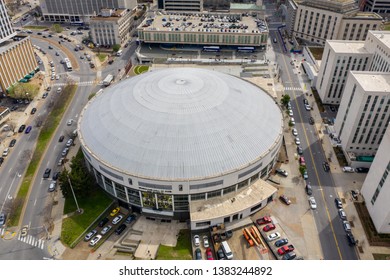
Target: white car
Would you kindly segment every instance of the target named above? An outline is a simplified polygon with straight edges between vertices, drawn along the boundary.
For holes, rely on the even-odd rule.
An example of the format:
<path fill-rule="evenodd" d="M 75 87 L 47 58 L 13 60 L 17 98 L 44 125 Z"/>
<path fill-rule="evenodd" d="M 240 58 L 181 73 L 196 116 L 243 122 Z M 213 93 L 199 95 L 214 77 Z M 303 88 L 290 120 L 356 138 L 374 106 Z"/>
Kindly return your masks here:
<path fill-rule="evenodd" d="M 208 248 L 209 247 L 209 243 L 208 238 L 207 236 L 203 236 L 203 243 L 205 248 Z"/>
<path fill-rule="evenodd" d="M 73 123 L 73 119 L 69 119 L 67 123 L 68 126 L 71 126 Z"/>
<path fill-rule="evenodd" d="M 351 232 L 351 227 L 348 221 L 343 221 L 343 226 L 345 231 L 347 232 Z"/>
<path fill-rule="evenodd" d="M 295 136 L 299 136 L 298 135 L 297 129 L 293 128 L 292 130 L 292 134 Z"/>
<path fill-rule="evenodd" d="M 108 233 L 112 228 L 112 226 L 110 225 L 108 225 L 104 227 L 101 232 L 101 235 L 104 235 Z"/>
<path fill-rule="evenodd" d="M 60 76 L 58 75 L 56 75 L 55 79 L 58 80 L 60 79 Z"/>
<path fill-rule="evenodd" d="M 311 109 L 311 106 L 309 105 L 305 105 L 305 109 L 308 111 L 312 110 Z"/>
<path fill-rule="evenodd" d="M 293 117 L 293 111 L 291 110 L 290 109 L 288 113 L 290 117 Z"/>
<path fill-rule="evenodd" d="M 114 225 L 119 223 L 123 218 L 123 216 L 121 215 L 119 215 L 112 220 L 112 224 L 114 224 Z"/>
<path fill-rule="evenodd" d="M 73 139 L 69 139 L 66 144 L 66 147 L 68 147 L 72 146 L 73 142 Z"/>
<path fill-rule="evenodd" d="M 95 246 L 99 241 L 102 237 L 102 235 L 98 235 L 96 236 L 90 241 L 89 246 Z"/>
<path fill-rule="evenodd" d="M 279 232 L 274 232 L 267 236 L 267 240 L 269 241 L 273 241 L 280 238 L 281 236 Z"/>
<path fill-rule="evenodd" d="M 199 235 L 194 235 L 194 244 L 197 248 L 200 244 L 200 240 Z"/>
<path fill-rule="evenodd" d="M 60 93 L 62 90 L 62 88 L 60 87 L 57 88 L 57 93 Z"/>
<path fill-rule="evenodd" d="M 295 141 L 296 145 L 300 145 L 301 143 L 300 144 L 300 139 L 297 137 L 296 136 Z"/>
<path fill-rule="evenodd" d="M 354 168 L 353 168 L 349 166 L 345 166 L 342 168 L 343 172 L 352 173 L 356 172 L 355 171 Z"/>
<path fill-rule="evenodd" d="M 295 119 L 293 118 L 291 118 L 290 121 L 292 124 L 293 125 L 295 125 Z"/>
<path fill-rule="evenodd" d="M 343 209 L 339 209 L 338 212 L 341 219 L 346 220 L 346 214 L 344 210 Z"/>
<path fill-rule="evenodd" d="M 309 197 L 309 204 L 311 209 L 316 209 L 317 207 L 317 205 L 314 197 Z"/>

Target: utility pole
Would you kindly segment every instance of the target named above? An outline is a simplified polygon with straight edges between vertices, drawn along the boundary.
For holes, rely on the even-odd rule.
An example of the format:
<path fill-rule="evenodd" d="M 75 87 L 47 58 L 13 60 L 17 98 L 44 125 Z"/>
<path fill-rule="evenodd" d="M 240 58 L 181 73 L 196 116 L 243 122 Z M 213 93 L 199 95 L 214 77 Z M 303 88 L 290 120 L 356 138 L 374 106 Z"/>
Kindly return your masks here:
<path fill-rule="evenodd" d="M 80 213 L 81 211 L 78 204 L 74 191 L 72 186 L 71 181 L 69 177 L 69 175 L 67 175 L 68 181 L 73 195 L 77 208 L 77 212 Z"/>

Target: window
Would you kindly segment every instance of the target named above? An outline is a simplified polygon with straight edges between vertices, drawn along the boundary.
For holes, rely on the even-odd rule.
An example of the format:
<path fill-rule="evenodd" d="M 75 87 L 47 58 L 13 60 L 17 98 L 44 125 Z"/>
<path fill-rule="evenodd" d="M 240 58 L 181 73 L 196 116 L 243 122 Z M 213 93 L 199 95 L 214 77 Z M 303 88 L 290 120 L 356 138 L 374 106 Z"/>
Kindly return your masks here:
<path fill-rule="evenodd" d="M 261 208 L 262 207 L 262 203 L 259 204 L 251 208 L 250 211 L 251 212 L 255 211 Z"/>

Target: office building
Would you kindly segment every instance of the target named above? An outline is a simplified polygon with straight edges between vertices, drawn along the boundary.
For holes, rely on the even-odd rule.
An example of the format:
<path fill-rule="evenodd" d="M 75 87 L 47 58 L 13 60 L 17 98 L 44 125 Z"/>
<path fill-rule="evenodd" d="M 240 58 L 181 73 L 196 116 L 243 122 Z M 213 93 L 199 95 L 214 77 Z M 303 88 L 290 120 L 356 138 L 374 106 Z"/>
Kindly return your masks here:
<path fill-rule="evenodd" d="M 203 229 L 219 223 L 227 223 L 245 218 L 263 208 L 276 197 L 276 189 L 261 179 L 269 174 L 277 160 L 283 139 L 283 113 L 271 96 L 258 87 L 239 78 L 218 72 L 199 68 L 168 68 L 161 70 L 156 70 L 124 80 L 106 89 L 91 100 L 83 110 L 78 121 L 78 135 L 87 164 L 101 187 L 120 202 L 145 215 L 166 219 L 191 220 L 191 229 Z"/>
<path fill-rule="evenodd" d="M 45 21 L 56 22 L 71 22 L 73 23 L 88 22 L 91 16 L 96 16 L 100 13 L 101 9 L 107 8 L 110 9 L 120 8 L 121 9 L 128 9 L 132 10 L 138 5 L 136 0 L 67 0 L 40 0 L 40 5 L 44 19 Z"/>
<path fill-rule="evenodd" d="M 203 46 L 207 45 L 218 46 L 247 46 L 257 48 L 257 47 L 265 49 L 267 45 L 268 32 L 268 28 L 264 20 L 258 19 L 238 13 L 182 13 L 178 15 L 174 13 L 160 14 L 162 13 L 156 13 L 153 18 L 147 18 L 141 23 L 137 29 L 138 35 L 140 41 L 146 43 L 193 45 Z"/>
<path fill-rule="evenodd" d="M 366 203 L 365 204 L 373 222 L 377 232 L 383 234 L 390 234 L 390 210 L 389 206 L 390 188 L 390 152 L 389 154 L 390 146 L 390 127 L 388 127 L 383 138 L 369 172 L 363 184 L 361 191 Z"/>
<path fill-rule="evenodd" d="M 382 23 L 382 17 L 375 13 L 369 12 L 360 12 L 354 0 L 337 0 L 333 1 L 321 0 L 315 1 L 305 1 L 299 4 L 296 13 L 293 34 L 296 38 L 310 44 L 324 45 L 326 40 L 365 40 L 369 30 L 375 30 L 379 29 Z"/>
<path fill-rule="evenodd" d="M 296 15 L 298 8 L 298 4 L 302 2 L 303 1 L 287 0 L 286 3 L 286 11 L 287 9 L 285 21 L 286 26 L 286 30 L 289 37 L 292 37 L 294 28 Z"/>
<path fill-rule="evenodd" d="M 3 0 L 0 0 L 0 44 L 5 41 L 15 36 L 16 34 L 12 27 L 12 24 L 9 17 L 7 13 L 7 10 L 5 4 Z"/>
<path fill-rule="evenodd" d="M 94 43 L 101 45 L 107 45 L 112 46 L 116 44 L 120 45 L 126 42 L 130 39 L 130 32 L 133 27 L 135 13 L 134 10 L 122 9 L 103 9 L 100 15 L 96 17 L 92 17 L 90 20 L 90 25 L 91 35 Z"/>
<path fill-rule="evenodd" d="M 368 35 L 365 41 L 335 40 L 330 40 L 326 42 L 318 75 L 316 84 L 316 88 L 323 103 L 338 105 L 342 99 L 343 91 L 348 74 L 350 70 L 361 71 L 369 71 L 390 72 L 390 31 L 369 31 Z"/>
<path fill-rule="evenodd" d="M 390 16 L 390 0 L 360 0 L 359 5 L 360 9 L 363 11 L 374 12 L 383 16 L 386 17 Z"/>
<path fill-rule="evenodd" d="M 162 9 L 168 11 L 183 11 L 190 12 L 188 11 L 195 12 L 199 12 L 203 11 L 203 0 L 157 0 L 158 8 L 158 9 Z"/>
<path fill-rule="evenodd" d="M 334 127 L 341 142 L 343 150 L 347 157 L 347 160 L 359 162 L 370 162 L 377 152 L 379 146 L 384 136 L 390 120 L 390 73 L 367 71 L 350 71 L 345 87 Z"/>

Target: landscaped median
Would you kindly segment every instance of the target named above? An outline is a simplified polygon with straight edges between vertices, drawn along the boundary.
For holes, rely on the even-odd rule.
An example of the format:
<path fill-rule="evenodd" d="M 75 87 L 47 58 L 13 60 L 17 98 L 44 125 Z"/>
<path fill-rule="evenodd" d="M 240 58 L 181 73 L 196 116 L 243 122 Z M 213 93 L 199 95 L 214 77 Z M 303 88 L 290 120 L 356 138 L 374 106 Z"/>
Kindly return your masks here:
<path fill-rule="evenodd" d="M 39 134 L 36 147 L 23 179 L 22 183 L 13 203 L 13 209 L 9 215 L 7 222 L 8 226 L 17 226 L 23 209 L 24 209 L 26 200 L 29 190 L 31 184 L 38 167 L 48 145 L 61 120 L 77 89 L 77 85 L 67 85 L 53 106 L 53 108 L 49 114 Z"/>

